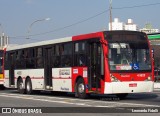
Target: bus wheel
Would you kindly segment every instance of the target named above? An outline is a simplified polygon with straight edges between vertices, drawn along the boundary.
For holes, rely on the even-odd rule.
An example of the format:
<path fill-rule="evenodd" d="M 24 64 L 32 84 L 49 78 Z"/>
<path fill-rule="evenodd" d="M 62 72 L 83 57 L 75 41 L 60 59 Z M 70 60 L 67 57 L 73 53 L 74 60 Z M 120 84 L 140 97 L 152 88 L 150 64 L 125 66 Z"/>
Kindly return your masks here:
<path fill-rule="evenodd" d="M 5 88 L 5 86 L 4 85 L 0 85 L 0 90 L 4 90 Z"/>
<path fill-rule="evenodd" d="M 82 99 L 84 99 L 88 97 L 88 95 L 86 93 L 86 88 L 84 82 L 84 81 L 81 77 L 80 80 L 79 78 L 76 84 L 76 96 Z"/>
<path fill-rule="evenodd" d="M 117 97 L 121 100 L 126 98 L 128 94 L 129 93 L 124 93 L 122 94 L 116 94 Z"/>
<path fill-rule="evenodd" d="M 22 94 L 26 93 L 25 92 L 24 85 L 22 79 L 19 79 L 17 83 L 18 92 Z"/>
<path fill-rule="evenodd" d="M 27 95 L 28 94 L 32 94 L 33 93 L 31 80 L 29 79 L 27 79 L 26 82 L 26 88 L 25 86 L 26 90 Z"/>

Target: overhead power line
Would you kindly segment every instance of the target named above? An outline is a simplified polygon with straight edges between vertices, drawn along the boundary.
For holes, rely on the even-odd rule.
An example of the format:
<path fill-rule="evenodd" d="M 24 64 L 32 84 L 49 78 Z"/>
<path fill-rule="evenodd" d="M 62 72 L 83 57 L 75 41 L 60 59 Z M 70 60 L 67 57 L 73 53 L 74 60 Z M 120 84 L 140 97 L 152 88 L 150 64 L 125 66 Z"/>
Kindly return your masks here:
<path fill-rule="evenodd" d="M 76 25 L 80 24 L 87 21 L 97 17 L 109 11 L 109 9 L 105 10 L 97 14 L 87 18 L 74 23 L 66 26 L 62 27 L 49 31 L 35 34 L 28 35 L 29 37 L 34 36 L 38 36 L 47 34 L 59 31 L 63 30 L 67 28 L 69 28 Z M 116 8 L 112 7 L 113 10 L 130 9 L 133 8 L 144 7 L 151 6 L 160 5 L 160 3 L 153 3 L 151 4 L 139 5 L 133 6 L 121 7 L 117 8 L 119 7 Z M 26 34 L 25 36 L 23 35 L 19 35 L 21 36 L 12 36 L 9 38 L 26 38 Z"/>
<path fill-rule="evenodd" d="M 29 36 L 37 36 L 46 34 L 51 33 L 58 31 L 60 31 L 67 28 L 74 26 L 87 21 L 96 17 L 105 13 L 109 11 L 109 10 L 110 9 L 106 10 L 95 15 L 87 18 L 74 23 L 60 28 L 58 28 L 54 30 L 49 31 L 41 33 L 28 35 Z M 16 38 L 27 37 L 25 36 L 14 36 L 12 37 L 9 38 Z"/>
<path fill-rule="evenodd" d="M 131 6 L 125 7 L 113 8 L 114 9 L 128 9 L 133 8 L 144 7 L 151 6 L 160 5 L 160 3 L 152 3 L 154 4 L 149 4 L 141 5 Z"/>

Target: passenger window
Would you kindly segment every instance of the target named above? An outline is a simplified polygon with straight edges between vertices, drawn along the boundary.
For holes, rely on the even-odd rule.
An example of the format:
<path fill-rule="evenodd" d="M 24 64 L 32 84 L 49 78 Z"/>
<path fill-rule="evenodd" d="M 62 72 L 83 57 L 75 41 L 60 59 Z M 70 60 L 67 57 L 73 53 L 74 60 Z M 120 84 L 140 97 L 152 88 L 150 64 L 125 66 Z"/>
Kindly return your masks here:
<path fill-rule="evenodd" d="M 53 48 L 55 48 L 54 51 L 54 55 L 60 55 L 60 50 L 59 45 L 57 45 Z"/>
<path fill-rule="evenodd" d="M 31 68 L 35 68 L 36 66 L 36 59 L 35 52 L 33 48 L 30 48 L 26 50 L 26 68 L 31 69 Z"/>
<path fill-rule="evenodd" d="M 61 63 L 62 67 L 68 67 L 72 66 L 72 44 L 70 43 L 64 43 L 66 44 L 62 44 L 60 48 L 61 48 Z"/>
<path fill-rule="evenodd" d="M 61 60 L 60 55 L 60 49 L 59 45 L 55 45 L 53 48 L 53 53 L 52 54 L 53 58 L 52 59 L 53 65 L 52 66 L 56 68 L 60 67 Z"/>
<path fill-rule="evenodd" d="M 85 51 L 86 43 L 84 42 L 78 42 L 74 44 L 74 66 L 86 66 L 86 49 Z"/>
<path fill-rule="evenodd" d="M 40 47 L 36 49 L 36 60 L 37 68 L 42 68 L 44 66 L 43 59 L 43 49 Z"/>
<path fill-rule="evenodd" d="M 25 68 L 25 62 L 24 55 L 25 57 L 24 52 L 24 50 L 18 50 L 16 53 L 16 67 L 17 69 L 24 68 Z"/>

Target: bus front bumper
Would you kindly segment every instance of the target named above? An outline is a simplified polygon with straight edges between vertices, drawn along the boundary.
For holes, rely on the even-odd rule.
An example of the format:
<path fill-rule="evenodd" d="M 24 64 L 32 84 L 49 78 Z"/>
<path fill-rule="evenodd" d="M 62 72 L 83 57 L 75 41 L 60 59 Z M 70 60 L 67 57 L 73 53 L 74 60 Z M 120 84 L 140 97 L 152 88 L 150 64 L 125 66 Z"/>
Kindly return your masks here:
<path fill-rule="evenodd" d="M 154 83 L 155 82 L 149 81 L 142 81 L 144 82 L 140 81 L 133 81 L 129 82 L 112 82 L 108 83 L 110 82 L 105 82 L 104 94 L 109 94 L 124 93 L 136 93 L 147 92 L 151 92 L 153 91 Z"/>

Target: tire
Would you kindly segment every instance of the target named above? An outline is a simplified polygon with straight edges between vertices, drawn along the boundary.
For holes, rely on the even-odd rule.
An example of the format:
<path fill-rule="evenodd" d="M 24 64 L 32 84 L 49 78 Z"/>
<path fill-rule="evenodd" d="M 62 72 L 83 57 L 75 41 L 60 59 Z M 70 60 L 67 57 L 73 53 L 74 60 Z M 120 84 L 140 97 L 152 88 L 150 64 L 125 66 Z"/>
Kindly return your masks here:
<path fill-rule="evenodd" d="M 19 79 L 17 83 L 17 88 L 19 93 L 24 94 L 25 94 L 25 91 L 23 81 L 22 79 Z"/>
<path fill-rule="evenodd" d="M 5 86 L 4 85 L 0 85 L 0 90 L 5 90 Z"/>
<path fill-rule="evenodd" d="M 26 94 L 32 94 L 33 93 L 31 80 L 29 79 L 27 79 L 26 82 L 25 86 L 26 92 Z"/>
<path fill-rule="evenodd" d="M 127 97 L 128 93 L 124 93 L 122 94 L 116 94 L 117 97 L 121 100 L 125 99 Z"/>
<path fill-rule="evenodd" d="M 75 96 L 80 98 L 83 99 L 88 98 L 88 94 L 86 92 L 86 87 L 84 83 L 84 81 L 81 77 L 80 80 L 79 78 L 76 84 L 76 91 Z"/>

